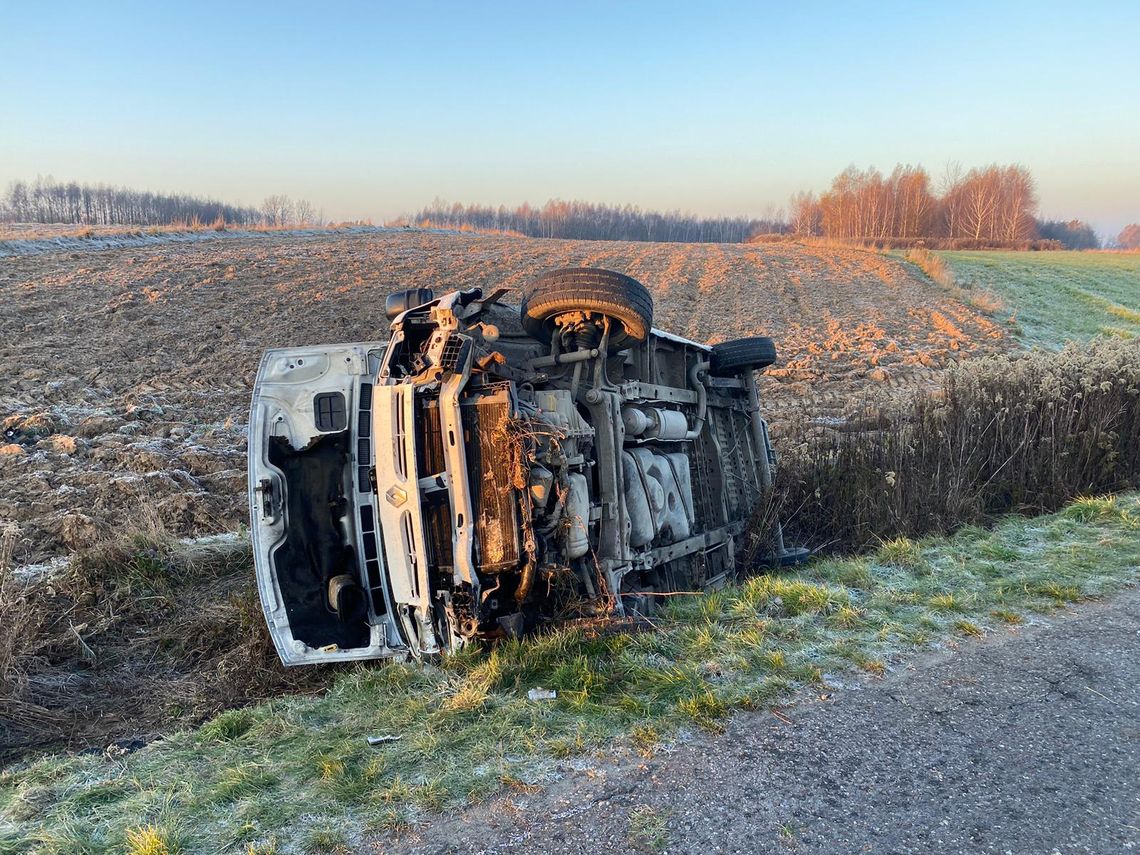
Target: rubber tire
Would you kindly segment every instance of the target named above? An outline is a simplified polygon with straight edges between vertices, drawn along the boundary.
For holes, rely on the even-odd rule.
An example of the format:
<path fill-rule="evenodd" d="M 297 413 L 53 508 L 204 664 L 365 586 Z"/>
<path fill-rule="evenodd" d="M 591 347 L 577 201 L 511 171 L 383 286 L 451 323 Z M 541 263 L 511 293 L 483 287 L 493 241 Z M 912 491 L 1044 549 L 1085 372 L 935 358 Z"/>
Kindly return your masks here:
<path fill-rule="evenodd" d="M 589 311 L 602 314 L 619 323 L 611 326 L 608 350 L 615 352 L 645 341 L 652 327 L 653 311 L 652 296 L 642 284 L 627 275 L 599 268 L 565 268 L 541 274 L 529 283 L 520 308 L 521 322 L 528 334 L 544 343 L 550 343 L 555 329 L 554 317 L 569 311 Z"/>
<path fill-rule="evenodd" d="M 392 321 L 405 311 L 422 305 L 434 299 L 434 293 L 432 289 L 422 288 L 414 288 L 400 291 L 389 294 L 385 301 L 385 312 L 387 320 Z"/>
<path fill-rule="evenodd" d="M 777 358 L 776 346 L 770 337 L 750 337 L 725 342 L 713 345 L 710 360 L 710 373 L 716 376 L 730 376 L 739 374 L 746 370 L 757 370 L 765 368 L 773 364 Z"/>

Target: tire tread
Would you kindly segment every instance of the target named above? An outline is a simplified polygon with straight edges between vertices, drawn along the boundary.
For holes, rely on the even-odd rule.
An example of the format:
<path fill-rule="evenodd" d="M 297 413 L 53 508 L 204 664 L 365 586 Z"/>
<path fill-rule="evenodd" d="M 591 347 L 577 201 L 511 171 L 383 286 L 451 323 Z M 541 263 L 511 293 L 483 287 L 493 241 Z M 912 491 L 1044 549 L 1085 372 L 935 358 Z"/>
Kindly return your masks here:
<path fill-rule="evenodd" d="M 527 332 L 540 341 L 549 341 L 553 316 L 567 311 L 584 310 L 601 312 L 621 321 L 625 334 L 611 341 L 611 349 L 619 349 L 646 339 L 652 327 L 653 309 L 652 297 L 642 284 L 627 275 L 599 268 L 567 268 L 542 274 L 530 283 L 520 309 L 522 323 Z"/>
<path fill-rule="evenodd" d="M 736 374 L 744 370 L 758 370 L 772 365 L 777 360 L 777 353 L 774 341 L 768 337 L 757 336 L 726 341 L 713 346 L 710 362 L 710 370 L 714 375 L 721 376 Z"/>

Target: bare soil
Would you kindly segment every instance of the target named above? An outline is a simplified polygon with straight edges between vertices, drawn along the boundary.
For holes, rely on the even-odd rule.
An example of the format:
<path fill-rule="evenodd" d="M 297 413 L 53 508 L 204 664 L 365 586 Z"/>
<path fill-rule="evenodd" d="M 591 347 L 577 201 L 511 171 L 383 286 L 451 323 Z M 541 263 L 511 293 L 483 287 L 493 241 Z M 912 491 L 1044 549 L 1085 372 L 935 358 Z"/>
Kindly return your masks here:
<path fill-rule="evenodd" d="M 655 326 L 708 343 L 760 333 L 775 337 L 782 358 L 764 386 L 775 424 L 801 406 L 820 416 L 843 413 L 867 383 L 907 387 L 927 382 L 954 358 L 1013 346 L 1001 328 L 940 290 L 908 265 L 866 250 L 790 245 L 693 245 L 542 240 L 412 231 L 374 234 L 268 235 L 245 239 L 0 258 L 0 519 L 21 527 L 16 562 L 45 561 L 133 523 L 141 504 L 155 507 L 167 532 L 186 537 L 235 529 L 246 519 L 245 434 L 250 388 L 262 351 L 270 347 L 386 338 L 383 297 L 402 287 L 520 287 L 540 270 L 591 264 L 625 272 L 644 282 L 657 299 Z"/>

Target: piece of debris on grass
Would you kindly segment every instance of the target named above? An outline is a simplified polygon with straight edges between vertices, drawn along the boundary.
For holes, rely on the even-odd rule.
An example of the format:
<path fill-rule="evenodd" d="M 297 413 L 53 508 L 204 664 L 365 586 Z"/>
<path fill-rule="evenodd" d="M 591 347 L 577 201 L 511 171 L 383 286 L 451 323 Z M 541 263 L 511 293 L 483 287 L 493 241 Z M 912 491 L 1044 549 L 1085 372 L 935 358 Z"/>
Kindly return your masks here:
<path fill-rule="evenodd" d="M 537 687 L 529 690 L 527 694 L 529 700 L 533 702 L 548 700 L 552 700 L 557 698 L 557 691 L 545 689 L 541 687 Z"/>
<path fill-rule="evenodd" d="M 402 737 L 401 735 L 379 735 L 377 736 L 368 736 L 367 741 L 368 745 L 375 746 L 391 742 L 399 741 Z"/>

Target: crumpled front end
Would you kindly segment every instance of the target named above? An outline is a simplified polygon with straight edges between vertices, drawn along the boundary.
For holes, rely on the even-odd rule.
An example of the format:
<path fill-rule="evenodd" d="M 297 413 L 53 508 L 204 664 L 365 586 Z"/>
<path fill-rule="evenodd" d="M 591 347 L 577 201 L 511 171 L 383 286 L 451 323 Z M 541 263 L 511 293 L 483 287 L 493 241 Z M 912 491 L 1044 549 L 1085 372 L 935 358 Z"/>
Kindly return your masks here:
<path fill-rule="evenodd" d="M 500 617 L 517 612 L 534 572 L 534 542 L 528 496 L 520 471 L 523 464 L 515 383 L 498 368 L 504 365 L 488 346 L 497 332 L 480 323 L 469 324 L 484 308 L 479 291 L 459 292 L 403 314 L 394 324 L 389 356 L 380 372 L 373 413 L 376 445 L 376 493 L 396 614 L 409 647 L 419 656 L 459 647 L 473 638 L 501 633 Z"/>

